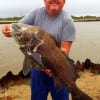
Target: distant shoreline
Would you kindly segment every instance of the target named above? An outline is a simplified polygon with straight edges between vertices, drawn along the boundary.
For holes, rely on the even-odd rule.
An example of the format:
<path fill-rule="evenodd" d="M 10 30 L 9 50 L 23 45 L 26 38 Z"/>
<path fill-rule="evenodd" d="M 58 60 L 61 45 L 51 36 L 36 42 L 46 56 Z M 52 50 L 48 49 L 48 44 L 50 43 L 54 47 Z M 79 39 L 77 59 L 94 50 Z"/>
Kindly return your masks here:
<path fill-rule="evenodd" d="M 76 16 L 71 16 L 75 23 L 76 22 L 89 22 L 96 21 L 100 21 L 100 17 L 94 16 L 78 16 L 80 17 Z M 20 16 L 22 17 L 12 17 L 4 18 L 0 18 L 0 24 L 5 24 L 16 23 L 25 16 Z"/>
<path fill-rule="evenodd" d="M 19 21 L 0 21 L 0 24 L 6 24 L 17 23 Z"/>
<path fill-rule="evenodd" d="M 100 20 L 92 19 L 74 19 L 74 22 L 91 22 L 96 21 L 100 21 Z M 19 21 L 14 21 L 10 20 L 12 21 L 8 21 L 4 20 L 6 21 L 0 21 L 0 24 L 6 24 L 17 23 Z"/>
<path fill-rule="evenodd" d="M 96 21 L 100 21 L 100 18 L 99 20 L 95 19 L 74 19 L 74 22 L 91 22 Z"/>

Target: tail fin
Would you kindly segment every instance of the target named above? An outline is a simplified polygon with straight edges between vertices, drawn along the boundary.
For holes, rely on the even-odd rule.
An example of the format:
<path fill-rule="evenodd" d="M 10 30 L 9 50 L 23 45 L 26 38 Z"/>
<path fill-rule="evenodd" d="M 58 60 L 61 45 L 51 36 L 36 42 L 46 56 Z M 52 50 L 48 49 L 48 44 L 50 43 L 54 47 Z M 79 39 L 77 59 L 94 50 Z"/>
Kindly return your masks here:
<path fill-rule="evenodd" d="M 76 91 L 76 93 L 74 94 L 72 94 L 72 100 L 93 100 L 93 99 L 82 91 L 80 90 L 81 91 Z"/>

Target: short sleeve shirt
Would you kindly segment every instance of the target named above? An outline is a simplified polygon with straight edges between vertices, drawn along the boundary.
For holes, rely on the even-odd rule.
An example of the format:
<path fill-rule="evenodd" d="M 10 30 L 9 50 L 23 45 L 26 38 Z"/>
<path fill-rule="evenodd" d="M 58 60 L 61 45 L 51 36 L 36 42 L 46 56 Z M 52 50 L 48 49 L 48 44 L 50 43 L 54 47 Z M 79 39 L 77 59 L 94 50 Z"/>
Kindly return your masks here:
<path fill-rule="evenodd" d="M 59 43 L 61 43 L 63 41 L 75 41 L 75 28 L 74 23 L 71 17 L 69 16 L 68 15 L 65 11 L 62 10 L 57 16 L 51 17 L 50 17 L 47 15 L 45 7 L 41 7 L 43 8 L 39 8 L 35 10 L 33 10 L 26 15 L 20 22 L 24 23 L 25 24 L 33 25 L 37 26 L 51 34 L 57 41 Z"/>

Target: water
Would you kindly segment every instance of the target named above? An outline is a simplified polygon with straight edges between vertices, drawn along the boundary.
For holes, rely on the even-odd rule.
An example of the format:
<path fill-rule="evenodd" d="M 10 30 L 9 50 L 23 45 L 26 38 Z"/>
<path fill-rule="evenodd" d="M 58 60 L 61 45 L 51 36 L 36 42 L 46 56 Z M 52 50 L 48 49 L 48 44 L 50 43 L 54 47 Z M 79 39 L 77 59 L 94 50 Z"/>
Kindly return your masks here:
<path fill-rule="evenodd" d="M 8 70 L 14 71 L 12 72 L 16 74 L 21 70 L 22 66 L 23 60 L 23 55 L 18 48 L 18 47 L 15 42 L 12 38 L 7 38 L 2 34 L 1 29 L 2 25 L 0 25 L 0 76 L 2 76 L 6 74 L 6 72 L 10 71 Z"/>
<path fill-rule="evenodd" d="M 70 54 L 70 57 L 74 59 L 75 61 L 80 60 L 81 62 L 85 60 L 86 58 L 90 58 L 94 63 L 100 63 L 100 52 L 99 54 L 100 50 L 100 22 L 75 22 L 76 30 L 77 30 L 76 35 L 76 42 L 73 43 Z M 13 71 L 13 73 L 17 73 L 22 69 L 22 65 L 24 56 L 23 55 L 20 51 L 18 47 L 18 46 L 14 45 L 16 44 L 14 40 L 11 38 L 7 38 L 2 35 L 4 34 L 1 34 L 1 29 L 2 25 L 0 25 L 0 77 L 6 74 L 9 70 Z"/>
<path fill-rule="evenodd" d="M 77 22 L 75 23 L 77 31 L 76 34 L 76 41 L 73 45 L 71 49 L 71 50 L 70 54 L 72 58 L 76 61 L 77 60 L 83 61 L 87 58 L 89 58 L 95 63 L 100 63 L 100 22 Z"/>

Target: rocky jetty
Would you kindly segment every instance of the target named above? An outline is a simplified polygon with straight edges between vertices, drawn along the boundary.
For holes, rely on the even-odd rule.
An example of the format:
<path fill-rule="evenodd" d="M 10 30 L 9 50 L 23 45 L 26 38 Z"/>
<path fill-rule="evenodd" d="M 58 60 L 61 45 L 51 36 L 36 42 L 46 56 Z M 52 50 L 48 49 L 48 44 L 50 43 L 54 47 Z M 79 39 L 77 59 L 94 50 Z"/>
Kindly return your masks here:
<path fill-rule="evenodd" d="M 76 70 L 79 71 L 85 71 L 86 70 L 94 74 L 100 74 L 100 64 L 96 64 L 91 61 L 91 60 L 87 58 L 84 62 L 80 63 L 82 62 L 78 61 L 76 63 Z"/>
<path fill-rule="evenodd" d="M 7 74 L 0 79 L 0 90 L 4 88 L 8 88 L 9 86 L 14 84 L 21 80 L 29 78 L 29 74 L 26 76 L 24 76 L 22 71 L 21 71 L 16 75 L 14 75 L 10 70 Z"/>
<path fill-rule="evenodd" d="M 20 71 L 17 75 L 13 74 L 10 70 L 7 74 L 0 79 L 0 100 L 30 100 L 31 95 L 30 97 L 31 92 L 30 94 L 29 78 L 29 74 L 26 76 L 23 75 L 22 71 Z M 77 61 L 75 64 L 76 68 L 75 68 L 77 73 L 78 73 L 79 76 L 76 82 L 76 83 L 78 86 L 92 97 L 93 97 L 93 100 L 100 100 L 100 95 L 99 97 L 100 91 L 100 83 L 99 85 L 100 81 L 100 64 L 96 64 L 91 61 L 91 60 L 87 58 L 84 62 Z M 51 97 L 51 96 L 49 96 L 50 99 L 47 100 L 51 100 Z M 25 91 L 22 90 L 24 89 Z M 79 74 L 80 73 L 82 74 Z M 21 93 L 23 94 L 20 94 Z"/>
<path fill-rule="evenodd" d="M 75 68 L 77 73 L 81 71 L 84 72 L 86 70 L 90 72 L 91 73 L 96 74 L 100 74 L 100 64 L 96 64 L 91 61 L 91 60 L 87 58 L 84 62 L 80 63 L 82 62 L 78 61 L 75 63 L 75 67 L 77 68 Z M 7 74 L 0 79 L 0 89 L 5 88 L 3 87 L 8 87 L 9 83 L 11 84 L 12 83 L 10 82 L 15 83 L 20 80 L 29 78 L 29 74 L 26 76 L 24 76 L 22 71 L 21 71 L 16 75 L 14 75 L 10 70 Z"/>

